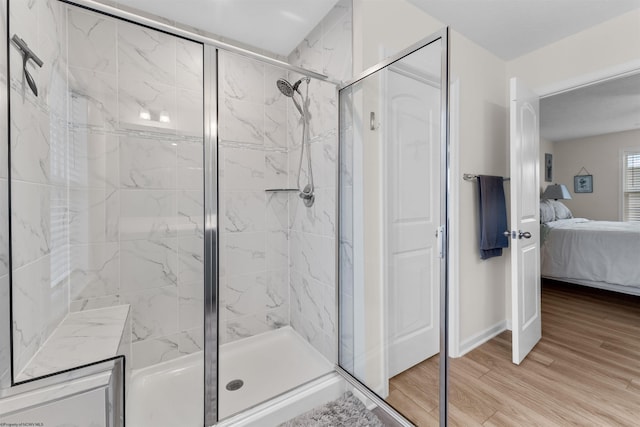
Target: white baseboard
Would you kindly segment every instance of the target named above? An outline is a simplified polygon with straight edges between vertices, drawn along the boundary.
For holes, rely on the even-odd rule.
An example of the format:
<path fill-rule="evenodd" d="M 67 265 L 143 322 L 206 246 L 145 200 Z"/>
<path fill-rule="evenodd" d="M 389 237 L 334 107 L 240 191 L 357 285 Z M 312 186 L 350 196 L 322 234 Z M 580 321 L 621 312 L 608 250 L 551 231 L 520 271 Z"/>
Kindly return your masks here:
<path fill-rule="evenodd" d="M 507 319 L 506 322 L 506 329 L 512 331 L 512 323 L 511 319 Z"/>
<path fill-rule="evenodd" d="M 488 328 L 483 331 L 481 331 L 469 338 L 460 343 L 460 353 L 458 357 L 462 357 L 463 356 L 477 347 L 481 345 L 508 329 L 508 320 L 503 320 L 499 322 Z"/>

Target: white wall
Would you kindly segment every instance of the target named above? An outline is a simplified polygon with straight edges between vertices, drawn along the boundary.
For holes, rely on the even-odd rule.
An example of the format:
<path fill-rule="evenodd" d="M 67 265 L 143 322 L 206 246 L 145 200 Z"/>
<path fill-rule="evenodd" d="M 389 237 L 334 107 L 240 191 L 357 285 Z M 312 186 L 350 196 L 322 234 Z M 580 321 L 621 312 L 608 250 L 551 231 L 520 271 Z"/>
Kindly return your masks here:
<path fill-rule="evenodd" d="M 451 232 L 462 237 L 452 242 L 451 260 L 460 259 L 453 272 L 452 283 L 458 275 L 459 299 L 453 296 L 453 309 L 460 314 L 459 331 L 451 331 L 454 338 L 453 346 L 469 346 L 505 326 L 505 270 L 508 264 L 508 249 L 503 257 L 481 262 L 478 249 L 477 194 L 473 183 L 462 180 L 462 173 L 478 173 L 508 176 L 508 165 L 506 84 L 506 67 L 504 62 L 453 30 L 451 34 L 451 81 L 457 83 L 460 92 L 458 118 L 457 139 L 452 139 L 452 150 L 459 155 L 452 159 L 453 188 L 459 188 L 459 192 L 452 191 L 450 195 L 454 209 L 460 216 L 451 218 Z M 354 9 L 361 14 L 362 22 L 354 21 L 354 62 L 364 69 L 380 61 L 383 46 L 387 53 L 401 50 L 442 28 L 443 24 L 406 1 L 400 0 L 361 0 L 354 3 Z"/>
<path fill-rule="evenodd" d="M 554 181 L 565 184 L 572 195 L 572 199 L 563 201 L 572 211 L 574 216 L 598 220 L 620 221 L 623 217 L 620 209 L 622 185 L 621 177 L 622 171 L 621 151 L 630 148 L 640 149 L 640 130 L 636 130 L 557 142 L 553 144 L 555 148 L 554 165 Z M 593 193 L 574 193 L 573 178 L 583 166 L 593 175 Z"/>

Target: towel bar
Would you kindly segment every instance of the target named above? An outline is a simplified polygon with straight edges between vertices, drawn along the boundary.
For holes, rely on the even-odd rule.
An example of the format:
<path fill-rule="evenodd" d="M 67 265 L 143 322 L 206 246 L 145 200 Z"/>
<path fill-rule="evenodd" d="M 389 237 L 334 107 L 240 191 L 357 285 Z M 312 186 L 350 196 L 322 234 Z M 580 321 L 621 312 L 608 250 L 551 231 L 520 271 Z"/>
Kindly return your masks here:
<path fill-rule="evenodd" d="M 467 181 L 473 181 L 477 179 L 478 175 L 472 174 L 465 174 L 467 173 L 463 174 L 463 179 Z M 510 178 L 508 177 L 503 177 L 503 181 L 510 181 Z"/>

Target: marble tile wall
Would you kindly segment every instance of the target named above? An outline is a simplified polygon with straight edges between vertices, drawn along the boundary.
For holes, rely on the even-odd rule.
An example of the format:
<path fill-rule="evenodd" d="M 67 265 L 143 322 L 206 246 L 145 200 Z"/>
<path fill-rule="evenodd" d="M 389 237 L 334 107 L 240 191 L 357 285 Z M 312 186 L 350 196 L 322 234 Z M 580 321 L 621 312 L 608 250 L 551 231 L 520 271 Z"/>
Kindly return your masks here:
<path fill-rule="evenodd" d="M 10 83 L 11 97 L 11 196 L 13 292 L 13 307 L 14 367 L 17 372 L 21 370 L 68 312 L 69 279 L 67 272 L 69 260 L 69 215 L 66 185 L 68 164 L 67 93 L 66 6 L 54 0 L 35 0 L 27 2 L 10 1 L 10 34 L 18 34 L 43 61 L 42 68 L 27 65 L 38 87 L 39 95 L 35 96 L 26 84 L 22 72 L 22 57 L 14 45 L 9 46 L 9 58 L 11 69 L 16 70 Z"/>
<path fill-rule="evenodd" d="M 336 219 L 336 187 L 338 135 L 338 94 L 335 84 L 312 80 L 309 86 L 310 140 L 313 173 L 316 190 L 315 204 L 310 208 L 306 208 L 296 194 L 289 195 L 290 229 L 289 249 L 290 257 L 290 319 L 292 327 L 307 339 L 311 344 L 331 361 L 335 361 L 336 311 L 335 245 Z M 346 81 L 352 77 L 352 1 L 341 0 L 332 10 L 289 56 L 289 62 L 325 74 L 338 81 Z M 295 186 L 300 155 L 302 125 L 294 106 L 290 104 L 288 114 L 289 121 L 288 132 L 290 186 Z M 307 176 L 307 170 L 303 167 L 303 176 Z"/>
<path fill-rule="evenodd" d="M 19 33 L 42 56 L 46 66 L 33 72 L 41 92 L 37 99 L 25 89 L 21 76 L 12 75 L 12 176 L 13 262 L 15 362 L 18 371 L 68 312 L 130 303 L 132 340 L 131 367 L 139 368 L 203 349 L 203 200 L 202 45 L 52 0 L 11 1 L 12 32 Z M 16 51 L 11 52 L 12 70 L 21 65 Z M 2 282 L 2 255 L 0 251 L 0 286 Z M 30 29 L 38 21 L 38 32 Z"/>
<path fill-rule="evenodd" d="M 280 78 L 288 78 L 287 71 L 221 50 L 219 57 L 219 102 L 220 120 L 219 125 L 220 157 L 219 168 L 221 248 L 220 265 L 220 317 L 221 344 L 289 325 L 288 258 L 288 216 L 289 202 L 287 193 L 266 193 L 265 189 L 282 189 L 288 186 L 287 120 L 287 99 L 277 90 L 276 81 Z"/>

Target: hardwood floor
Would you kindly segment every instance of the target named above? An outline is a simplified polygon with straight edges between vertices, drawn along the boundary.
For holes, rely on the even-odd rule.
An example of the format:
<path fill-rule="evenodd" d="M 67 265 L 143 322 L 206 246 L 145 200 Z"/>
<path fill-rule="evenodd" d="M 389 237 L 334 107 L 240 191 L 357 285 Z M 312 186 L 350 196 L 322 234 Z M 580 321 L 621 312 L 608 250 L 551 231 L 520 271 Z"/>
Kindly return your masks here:
<path fill-rule="evenodd" d="M 462 357 L 450 361 L 449 425 L 462 426 L 640 426 L 640 297 L 620 294 L 544 280 L 542 295 L 542 339 L 519 367 L 511 363 L 511 334 L 507 331 Z M 438 360 L 434 357 L 390 379 L 390 394 L 387 401 L 418 426 L 438 426 Z"/>

